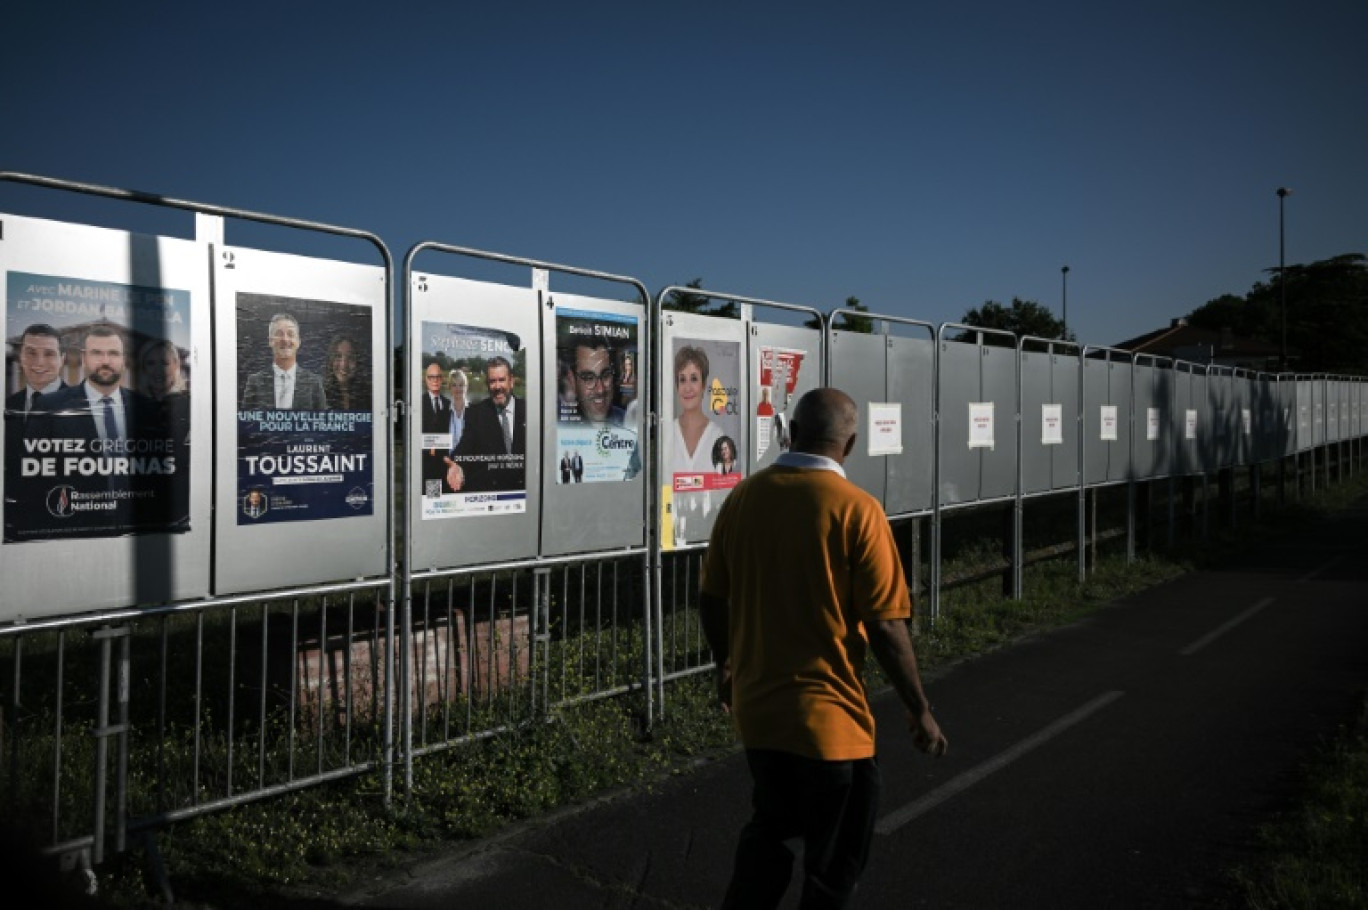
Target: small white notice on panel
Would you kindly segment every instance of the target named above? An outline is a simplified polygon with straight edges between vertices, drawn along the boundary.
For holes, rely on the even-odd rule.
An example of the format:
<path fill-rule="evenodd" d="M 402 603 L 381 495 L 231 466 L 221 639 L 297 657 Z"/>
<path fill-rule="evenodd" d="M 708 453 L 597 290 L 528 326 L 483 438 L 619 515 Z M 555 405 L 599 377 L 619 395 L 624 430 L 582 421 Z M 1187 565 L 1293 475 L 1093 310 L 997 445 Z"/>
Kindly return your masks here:
<path fill-rule="evenodd" d="M 869 439 L 868 454 L 872 456 L 897 455 L 902 453 L 901 412 L 901 402 L 885 403 L 871 402 L 868 407 L 869 413 L 868 419 L 869 423 L 868 432 Z"/>
<path fill-rule="evenodd" d="M 994 402 L 972 402 L 968 404 L 969 410 L 969 435 L 968 444 L 969 448 L 987 448 L 992 449 L 994 445 Z"/>
<path fill-rule="evenodd" d="M 1058 445 L 1063 443 L 1062 420 L 1062 406 L 1058 404 L 1042 404 L 1042 445 Z"/>
<path fill-rule="evenodd" d="M 1117 407 L 1113 405 L 1103 405 L 1100 409 L 1100 440 L 1105 441 L 1118 441 Z"/>

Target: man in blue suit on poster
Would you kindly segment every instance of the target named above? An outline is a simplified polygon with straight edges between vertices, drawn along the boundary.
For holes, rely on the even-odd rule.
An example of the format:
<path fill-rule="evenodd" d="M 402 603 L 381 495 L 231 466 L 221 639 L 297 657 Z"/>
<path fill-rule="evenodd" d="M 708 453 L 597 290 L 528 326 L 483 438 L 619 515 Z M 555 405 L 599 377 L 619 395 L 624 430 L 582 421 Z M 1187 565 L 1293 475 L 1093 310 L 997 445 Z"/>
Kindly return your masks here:
<path fill-rule="evenodd" d="M 25 327 L 18 345 L 18 360 L 21 386 L 5 400 L 5 541 L 24 540 L 33 529 L 41 527 L 46 521 L 43 498 L 49 485 L 41 476 L 24 476 L 20 468 L 27 439 L 39 438 L 36 434 L 47 431 L 46 416 L 53 403 L 67 387 L 60 376 L 65 357 L 60 330 L 42 323 Z"/>
<path fill-rule="evenodd" d="M 510 361 L 502 356 L 495 356 L 486 361 L 485 373 L 488 396 L 467 409 L 464 429 L 460 440 L 445 460 L 448 466 L 446 481 L 450 490 L 457 492 L 515 491 L 525 489 L 526 433 L 527 408 L 525 400 L 518 399 L 513 395 L 515 381 Z"/>

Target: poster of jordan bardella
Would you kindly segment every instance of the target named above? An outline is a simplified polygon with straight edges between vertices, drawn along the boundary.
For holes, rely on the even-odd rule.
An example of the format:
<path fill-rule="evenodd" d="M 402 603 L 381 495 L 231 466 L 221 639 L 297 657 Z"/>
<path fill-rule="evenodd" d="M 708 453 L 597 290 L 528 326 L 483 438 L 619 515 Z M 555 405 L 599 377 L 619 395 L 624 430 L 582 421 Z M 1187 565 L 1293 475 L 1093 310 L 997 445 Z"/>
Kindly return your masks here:
<path fill-rule="evenodd" d="M 4 275 L 7 357 L 4 422 L 4 543 L 13 544 L 47 540 L 184 532 L 189 530 L 191 293 L 187 290 L 142 286 L 56 275 L 11 271 Z"/>

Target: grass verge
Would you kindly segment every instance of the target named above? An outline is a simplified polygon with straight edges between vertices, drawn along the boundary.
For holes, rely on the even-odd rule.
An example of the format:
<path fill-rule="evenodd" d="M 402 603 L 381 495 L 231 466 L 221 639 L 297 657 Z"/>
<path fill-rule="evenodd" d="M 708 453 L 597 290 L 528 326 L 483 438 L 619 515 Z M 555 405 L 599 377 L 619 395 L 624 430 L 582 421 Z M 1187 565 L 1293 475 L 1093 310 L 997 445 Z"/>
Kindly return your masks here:
<path fill-rule="evenodd" d="M 1254 910 L 1300 910 L 1304 908 L 1368 908 L 1368 698 L 1355 721 L 1345 728 L 1340 738 L 1321 752 L 1308 767 L 1299 804 L 1261 827 L 1259 834 L 1260 861 L 1235 870 L 1235 878 L 1246 905 Z"/>

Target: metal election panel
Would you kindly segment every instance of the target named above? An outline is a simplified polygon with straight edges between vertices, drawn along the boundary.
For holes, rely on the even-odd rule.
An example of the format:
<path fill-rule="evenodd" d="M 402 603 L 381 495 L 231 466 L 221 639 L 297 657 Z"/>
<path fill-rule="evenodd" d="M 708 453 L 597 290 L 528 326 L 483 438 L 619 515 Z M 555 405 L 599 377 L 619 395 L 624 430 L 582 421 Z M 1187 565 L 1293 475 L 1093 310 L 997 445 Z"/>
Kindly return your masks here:
<path fill-rule="evenodd" d="M 1321 381 L 1323 402 L 1323 420 L 1324 424 L 1322 441 L 1328 443 L 1337 441 L 1337 382 L 1332 378 L 1326 377 Z"/>
<path fill-rule="evenodd" d="M 1342 381 L 1341 414 L 1341 438 L 1347 441 L 1357 437 L 1356 382 L 1350 378 L 1346 378 Z"/>
<path fill-rule="evenodd" d="M 1311 430 L 1311 382 L 1298 376 L 1291 381 L 1290 398 L 1294 401 L 1293 414 L 1297 422 L 1293 436 L 1293 452 L 1302 453 L 1311 448 L 1312 443 Z"/>
<path fill-rule="evenodd" d="M 1332 379 L 1327 381 L 1327 433 L 1326 438 L 1328 442 L 1339 442 L 1344 438 L 1341 428 L 1341 406 L 1344 385 L 1339 379 Z"/>
<path fill-rule="evenodd" d="M 1290 413 L 1283 402 L 1283 384 L 1278 382 L 1276 377 L 1261 374 L 1252 382 L 1251 393 L 1253 399 L 1252 410 L 1254 415 L 1255 427 L 1253 458 L 1260 463 L 1277 459 L 1288 452 L 1289 436 L 1287 425 Z"/>
<path fill-rule="evenodd" d="M 1362 379 L 1356 379 L 1354 383 L 1354 414 L 1357 418 L 1354 422 L 1354 435 L 1361 438 L 1368 433 L 1368 413 L 1365 413 L 1365 402 L 1368 402 L 1368 384 Z"/>
<path fill-rule="evenodd" d="M 1321 443 L 1334 442 L 1334 437 L 1336 417 L 1335 405 L 1336 401 L 1334 380 L 1328 377 L 1321 377 L 1318 382 L 1321 405 L 1320 411 L 1321 417 L 1321 428 L 1318 438 Z"/>
<path fill-rule="evenodd" d="M 1297 423 L 1298 419 L 1297 394 L 1297 383 L 1293 380 L 1280 376 L 1274 379 L 1275 398 L 1279 422 L 1279 431 L 1276 453 L 1278 457 L 1289 457 L 1297 452 Z"/>
<path fill-rule="evenodd" d="M 1337 406 L 1336 425 L 1336 441 L 1344 441 L 1351 438 L 1351 411 L 1350 384 L 1346 379 L 1340 378 L 1335 381 L 1337 389 L 1336 402 Z"/>
<path fill-rule="evenodd" d="M 933 507 L 934 435 L 935 343 L 931 338 L 888 336 L 888 386 L 883 401 L 899 403 L 901 411 L 902 454 L 886 456 L 887 480 L 886 511 L 891 515 L 930 511 Z M 867 431 L 867 421 L 861 432 Z"/>
<path fill-rule="evenodd" d="M 982 347 L 983 387 L 988 396 L 986 400 L 997 402 L 1002 413 L 998 415 L 1000 443 L 983 455 L 983 476 L 982 497 L 986 499 L 1007 497 L 1015 493 L 1017 486 L 1017 454 L 1015 442 L 1016 424 L 1015 404 L 1018 400 L 1018 374 L 1016 349 L 986 346 Z"/>
<path fill-rule="evenodd" d="M 1311 421 L 1310 438 L 1312 447 L 1319 447 L 1325 442 L 1324 395 L 1324 383 L 1322 377 L 1312 376 L 1307 381 L 1311 405 L 1310 409 Z"/>
<path fill-rule="evenodd" d="M 1129 412 L 1115 401 L 1115 372 L 1112 368 L 1115 364 L 1107 358 L 1105 351 L 1098 356 L 1086 357 L 1083 362 L 1084 401 L 1083 405 L 1084 465 L 1083 479 L 1086 485 L 1112 479 L 1113 464 L 1127 449 L 1117 449 L 1121 435 L 1120 424 L 1127 420 Z M 1116 407 L 1117 441 L 1102 440 L 1101 416 L 1103 407 Z"/>
<path fill-rule="evenodd" d="M 752 404 L 747 413 L 747 435 L 750 442 L 739 461 L 749 474 L 771 464 L 790 444 L 789 424 L 797 402 L 803 394 L 822 385 L 825 366 L 822 360 L 822 332 L 817 329 L 752 321 L 750 328 L 748 391 Z"/>
<path fill-rule="evenodd" d="M 741 320 L 668 311 L 664 312 L 660 329 L 660 420 L 657 451 L 661 489 L 660 541 L 664 550 L 707 541 L 718 510 L 729 491 L 744 475 L 745 461 L 739 463 L 740 470 L 721 471 L 715 458 L 729 439 L 737 452 L 747 452 L 751 443 L 745 431 L 754 403 L 745 400 L 750 385 L 744 382 L 746 326 Z M 703 427 L 696 439 L 692 437 L 698 426 Z M 701 377 L 701 391 L 695 387 Z"/>
<path fill-rule="evenodd" d="M 0 548 L 0 622 L 200 598 L 208 594 L 211 500 L 210 417 L 213 362 L 210 343 L 208 247 L 204 243 L 0 214 L 0 286 L 4 293 L 7 348 L 3 469 L 4 535 Z M 92 419 L 103 390 L 113 402 L 101 420 Z"/>
<path fill-rule="evenodd" d="M 1234 418 L 1235 393 L 1233 387 L 1234 378 L 1232 369 L 1212 367 L 1207 374 L 1208 397 L 1211 420 L 1210 441 L 1203 446 L 1204 464 L 1208 471 L 1224 468 L 1234 464 L 1235 445 Z"/>
<path fill-rule="evenodd" d="M 1258 427 L 1257 417 L 1252 406 L 1252 398 L 1253 376 L 1242 371 L 1238 371 L 1231 377 L 1231 402 L 1232 464 L 1242 466 L 1253 463 L 1254 435 Z"/>
<path fill-rule="evenodd" d="M 1360 400 L 1359 398 L 1361 382 L 1353 378 L 1345 378 L 1345 406 L 1347 414 L 1344 420 L 1344 432 L 1346 439 L 1351 440 L 1358 438 L 1361 434 Z"/>
<path fill-rule="evenodd" d="M 413 373 L 408 378 L 411 437 L 407 446 L 411 483 L 405 499 L 414 572 L 531 558 L 537 555 L 543 443 L 541 433 L 542 397 L 541 315 L 537 290 L 415 271 L 409 290 L 408 337 L 416 347 Z M 447 401 L 445 418 L 432 425 L 424 411 L 429 368 L 435 366 L 437 393 Z"/>
<path fill-rule="evenodd" d="M 940 466 L 939 483 L 939 501 L 942 506 L 973 502 L 982 498 L 983 448 L 970 446 L 970 404 L 987 401 L 982 385 L 980 348 L 975 344 L 941 340 L 938 367 L 940 440 L 938 458 Z M 1012 435 L 1002 432 L 1002 415 L 997 413 L 1005 403 L 999 403 L 993 408 L 992 443 L 998 447 L 1015 445 Z M 1010 410 L 1015 410 L 1014 399 Z"/>
<path fill-rule="evenodd" d="M 386 291 L 383 268 L 242 248 L 224 247 L 214 250 L 214 315 L 217 350 L 216 377 L 217 424 L 214 594 L 221 595 L 387 574 L 388 454 L 390 412 L 385 397 L 391 355 L 385 349 Z"/>
<path fill-rule="evenodd" d="M 1135 479 L 1142 480 L 1167 477 L 1171 472 L 1172 424 L 1170 417 L 1173 373 L 1171 368 L 1160 366 L 1151 361 L 1137 361 L 1133 368 L 1133 413 L 1134 427 L 1133 466 Z"/>
<path fill-rule="evenodd" d="M 1000 498 L 1014 494 L 1016 486 L 1016 348 L 994 347 L 942 340 L 939 360 L 940 418 L 940 504 L 948 505 Z M 971 429 L 971 410 L 979 424 Z"/>
<path fill-rule="evenodd" d="M 1351 380 L 1350 385 L 1351 413 L 1351 436 L 1356 439 L 1364 435 L 1363 410 L 1363 394 L 1365 386 L 1362 380 Z"/>
<path fill-rule="evenodd" d="M 833 332 L 831 336 L 830 367 L 831 385 L 849 394 L 861 407 L 861 437 L 844 466 L 848 479 L 879 499 L 889 514 L 887 456 L 872 456 L 868 454 L 868 442 L 864 426 L 868 419 L 868 403 L 889 401 L 888 361 L 893 358 L 887 336 L 849 332 Z"/>
<path fill-rule="evenodd" d="M 1022 493 L 1030 494 L 1077 487 L 1079 357 L 1034 351 L 1022 351 L 1020 355 L 1022 458 Z"/>
<path fill-rule="evenodd" d="M 1201 473 L 1215 473 L 1218 467 L 1218 452 L 1221 416 L 1218 412 L 1219 397 L 1217 393 L 1219 386 L 1218 377 L 1212 374 L 1208 368 L 1193 374 L 1193 398 L 1198 411 L 1198 430 L 1195 454 L 1195 471 Z"/>
<path fill-rule="evenodd" d="M 1179 476 L 1195 474 L 1201 469 L 1199 446 L 1201 437 L 1208 430 L 1203 421 L 1210 419 L 1204 413 L 1204 398 L 1200 397 L 1191 364 L 1177 363 L 1174 370 L 1174 391 L 1171 430 L 1175 453 L 1174 473 Z"/>
<path fill-rule="evenodd" d="M 645 546 L 646 474 L 641 452 L 642 432 L 649 408 L 649 395 L 638 369 L 647 338 L 644 333 L 646 309 L 640 305 L 548 292 L 542 311 L 542 371 L 549 385 L 540 414 L 545 460 L 542 468 L 541 555 L 551 555 Z"/>

